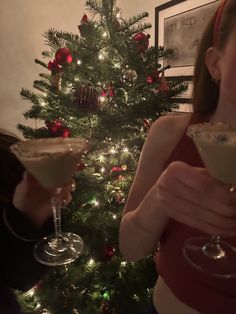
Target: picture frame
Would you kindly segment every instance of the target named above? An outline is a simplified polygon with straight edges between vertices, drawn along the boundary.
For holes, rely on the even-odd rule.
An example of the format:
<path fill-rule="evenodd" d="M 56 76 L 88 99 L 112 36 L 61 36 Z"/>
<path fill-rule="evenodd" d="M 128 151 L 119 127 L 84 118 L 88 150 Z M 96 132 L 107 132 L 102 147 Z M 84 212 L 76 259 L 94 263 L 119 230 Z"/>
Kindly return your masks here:
<path fill-rule="evenodd" d="M 166 49 L 170 49 L 171 53 L 169 57 L 161 60 L 163 67 L 170 65 L 169 69 L 165 70 L 165 76 L 172 78 L 184 77 L 187 81 L 192 79 L 196 54 L 200 39 L 205 28 L 209 20 L 216 10 L 220 0 L 172 0 L 155 8 L 155 45 L 164 47 Z"/>

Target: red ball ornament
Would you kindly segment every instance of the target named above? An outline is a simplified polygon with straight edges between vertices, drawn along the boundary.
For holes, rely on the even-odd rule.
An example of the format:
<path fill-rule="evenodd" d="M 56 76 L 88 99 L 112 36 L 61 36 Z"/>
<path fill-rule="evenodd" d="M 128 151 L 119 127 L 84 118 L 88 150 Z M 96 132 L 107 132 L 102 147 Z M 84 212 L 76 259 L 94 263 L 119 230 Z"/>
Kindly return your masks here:
<path fill-rule="evenodd" d="M 112 168 L 110 172 L 110 174 L 114 173 L 115 172 L 122 172 L 123 170 L 123 168 L 118 166 L 116 166 Z"/>
<path fill-rule="evenodd" d="M 56 137 L 65 137 L 65 138 L 70 136 L 70 132 L 71 133 L 69 128 L 63 125 L 61 121 L 57 121 L 49 122 L 51 121 L 46 121 L 45 123 L 47 127 L 51 134 L 51 136 Z"/>
<path fill-rule="evenodd" d="M 146 78 L 146 82 L 151 85 L 152 83 L 153 85 L 154 79 L 152 75 L 151 75 L 150 75 Z"/>
<path fill-rule="evenodd" d="M 160 77 L 160 72 L 158 70 L 154 70 L 151 74 L 150 73 L 146 79 L 146 82 L 151 85 L 152 84 L 155 82 L 158 82 Z"/>
<path fill-rule="evenodd" d="M 81 162 L 77 164 L 77 171 L 81 171 L 85 170 L 86 166 L 87 165 L 82 162 Z"/>
<path fill-rule="evenodd" d="M 104 246 L 103 251 L 104 257 L 103 255 L 103 260 L 106 262 L 110 261 L 114 255 L 116 250 L 115 249 L 112 245 L 107 245 L 109 244 L 105 245 Z"/>
<path fill-rule="evenodd" d="M 143 52 L 147 50 L 149 46 L 149 41 L 150 35 L 148 34 L 142 33 L 144 32 L 140 32 L 135 35 L 134 35 L 133 39 L 136 43 L 140 52 Z"/>
<path fill-rule="evenodd" d="M 88 21 L 88 16 L 85 14 L 84 14 L 81 20 L 81 24 L 87 24 L 89 20 Z"/>
<path fill-rule="evenodd" d="M 104 314 L 112 314 L 110 306 L 111 305 L 107 302 L 103 302 L 100 307 L 101 313 Z"/>
<path fill-rule="evenodd" d="M 56 62 L 60 65 L 70 64 L 71 63 L 73 59 L 69 49 L 67 48 L 61 48 L 56 52 L 55 57 Z"/>

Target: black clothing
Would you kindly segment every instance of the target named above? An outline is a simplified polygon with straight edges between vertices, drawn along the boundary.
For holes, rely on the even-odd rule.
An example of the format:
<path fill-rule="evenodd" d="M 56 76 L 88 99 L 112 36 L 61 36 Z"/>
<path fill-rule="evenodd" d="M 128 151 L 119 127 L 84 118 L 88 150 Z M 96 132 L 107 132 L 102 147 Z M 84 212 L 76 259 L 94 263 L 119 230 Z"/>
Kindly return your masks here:
<path fill-rule="evenodd" d="M 49 221 L 41 231 L 37 231 L 29 220 L 19 211 L 12 205 L 12 200 L 16 185 L 21 181 L 24 171 L 24 169 L 20 163 L 9 150 L 9 146 L 18 140 L 8 135 L 0 134 L 0 245 L 1 249 L 0 260 L 0 314 L 21 314 L 19 305 L 13 292 L 13 289 L 24 291 L 31 289 L 41 278 L 46 267 L 37 262 L 33 256 L 33 248 L 36 242 L 45 234 L 50 233 L 52 221 Z"/>

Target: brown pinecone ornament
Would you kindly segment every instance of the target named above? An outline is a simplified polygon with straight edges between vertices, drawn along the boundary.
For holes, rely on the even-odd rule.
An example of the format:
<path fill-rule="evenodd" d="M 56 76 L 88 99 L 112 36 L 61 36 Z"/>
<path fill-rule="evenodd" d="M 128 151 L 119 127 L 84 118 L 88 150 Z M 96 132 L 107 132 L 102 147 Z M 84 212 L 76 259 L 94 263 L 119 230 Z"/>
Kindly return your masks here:
<path fill-rule="evenodd" d="M 90 85 L 82 85 L 75 89 L 73 96 L 74 101 L 75 105 L 82 109 L 95 110 L 97 109 L 99 101 L 98 100 L 98 93 L 95 88 Z"/>
<path fill-rule="evenodd" d="M 58 90 L 60 90 L 61 86 L 61 74 L 59 73 L 55 73 L 57 74 L 52 74 L 50 78 L 50 82 L 53 89 Z"/>

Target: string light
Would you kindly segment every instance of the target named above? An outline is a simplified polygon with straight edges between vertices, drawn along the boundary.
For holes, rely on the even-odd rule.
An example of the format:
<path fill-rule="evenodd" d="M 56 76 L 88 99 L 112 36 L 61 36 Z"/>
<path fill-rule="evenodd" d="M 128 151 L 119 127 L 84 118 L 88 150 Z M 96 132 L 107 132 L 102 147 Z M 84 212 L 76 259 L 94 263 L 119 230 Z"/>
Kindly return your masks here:
<path fill-rule="evenodd" d="M 38 302 L 35 307 L 35 310 L 38 310 L 41 306 L 42 305 Z"/>
<path fill-rule="evenodd" d="M 32 297 L 35 293 L 35 288 L 33 288 L 31 289 L 24 294 L 27 296 Z"/>
<path fill-rule="evenodd" d="M 95 266 L 95 260 L 92 258 L 90 258 L 87 264 L 90 268 L 91 267 Z"/>
<path fill-rule="evenodd" d="M 100 204 L 96 199 L 94 203 L 93 202 L 94 207 L 99 207 Z"/>
<path fill-rule="evenodd" d="M 119 63 L 115 63 L 114 66 L 116 68 L 120 68 L 121 66 L 121 64 Z"/>
<path fill-rule="evenodd" d="M 98 59 L 101 61 L 103 61 L 105 58 L 105 54 L 106 53 L 102 52 L 98 55 Z"/>
<path fill-rule="evenodd" d="M 100 96 L 99 99 L 102 104 L 104 102 L 106 98 L 104 96 Z"/>
<path fill-rule="evenodd" d="M 126 267 L 127 266 L 127 262 L 126 261 L 122 261 L 121 264 L 122 267 Z"/>
<path fill-rule="evenodd" d="M 112 154 L 118 153 L 117 152 L 114 147 L 112 148 L 111 148 L 109 152 Z"/>
<path fill-rule="evenodd" d="M 105 162 L 105 158 L 103 154 L 99 155 L 98 158 L 99 162 L 101 162 L 101 163 Z"/>
<path fill-rule="evenodd" d="M 104 168 L 106 167 L 102 167 L 100 170 L 101 173 L 104 173 L 106 169 Z"/>

